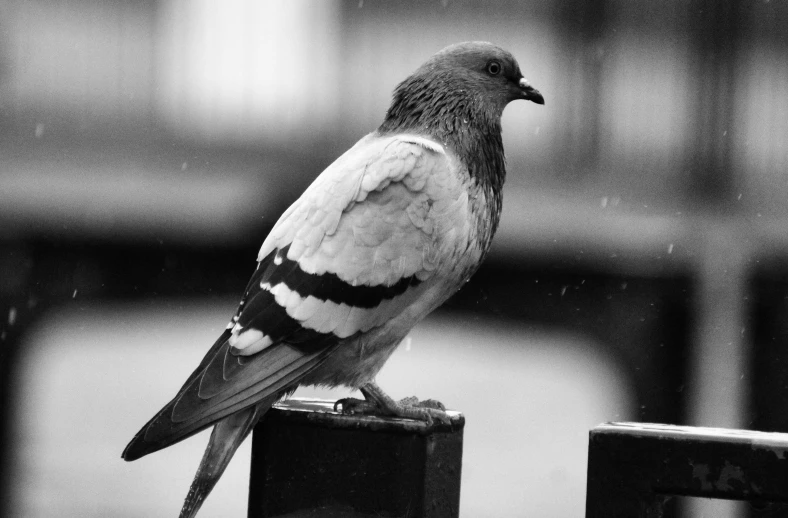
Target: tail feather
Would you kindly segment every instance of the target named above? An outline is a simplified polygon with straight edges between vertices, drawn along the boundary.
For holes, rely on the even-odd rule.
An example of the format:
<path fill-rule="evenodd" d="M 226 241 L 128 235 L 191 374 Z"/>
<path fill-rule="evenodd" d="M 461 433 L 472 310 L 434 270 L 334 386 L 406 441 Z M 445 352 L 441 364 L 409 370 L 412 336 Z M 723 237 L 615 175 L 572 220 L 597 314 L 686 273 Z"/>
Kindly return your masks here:
<path fill-rule="evenodd" d="M 268 398 L 255 405 L 226 417 L 216 423 L 203 457 L 189 491 L 180 514 L 180 518 L 194 518 L 205 500 L 225 470 L 235 452 L 260 418 L 271 406 L 276 399 Z"/>

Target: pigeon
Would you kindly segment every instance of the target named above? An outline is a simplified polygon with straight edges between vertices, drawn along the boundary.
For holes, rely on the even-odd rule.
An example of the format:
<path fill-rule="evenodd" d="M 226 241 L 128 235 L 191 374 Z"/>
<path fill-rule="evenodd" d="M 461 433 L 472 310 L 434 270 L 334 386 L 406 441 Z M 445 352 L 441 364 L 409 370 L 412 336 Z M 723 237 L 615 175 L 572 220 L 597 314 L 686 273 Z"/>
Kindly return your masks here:
<path fill-rule="evenodd" d="M 336 403 L 343 413 L 369 413 L 429 421 L 448 419 L 443 405 L 435 401 L 393 400 L 375 383 L 376 374 L 413 327 L 465 284 L 484 260 L 499 223 L 502 206 L 502 189 L 506 173 L 501 130 L 501 114 L 508 103 L 519 98 L 544 105 L 544 97 L 524 78 L 515 58 L 507 51 L 488 42 L 464 42 L 439 51 L 396 87 L 383 123 L 328 166 L 278 220 L 260 247 L 257 266 L 242 296 L 237 312 L 175 397 L 144 425 L 124 450 L 122 457 L 128 462 L 171 445 L 213 425 L 212 435 L 180 514 L 182 518 L 194 517 L 244 439 L 272 405 L 301 386 L 344 386 L 359 390 L 365 399 L 344 398 Z"/>

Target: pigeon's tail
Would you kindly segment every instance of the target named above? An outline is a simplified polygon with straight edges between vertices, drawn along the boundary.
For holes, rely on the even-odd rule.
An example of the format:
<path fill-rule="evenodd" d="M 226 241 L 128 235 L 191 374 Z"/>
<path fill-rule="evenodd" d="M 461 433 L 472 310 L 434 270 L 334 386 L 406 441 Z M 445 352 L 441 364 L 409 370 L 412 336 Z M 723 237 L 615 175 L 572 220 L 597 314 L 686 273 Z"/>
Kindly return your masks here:
<path fill-rule="evenodd" d="M 238 448 L 260 418 L 271 407 L 271 401 L 265 401 L 233 414 L 217 422 L 212 433 L 207 447 L 181 511 L 180 518 L 194 518 L 205 500 L 223 473 Z"/>

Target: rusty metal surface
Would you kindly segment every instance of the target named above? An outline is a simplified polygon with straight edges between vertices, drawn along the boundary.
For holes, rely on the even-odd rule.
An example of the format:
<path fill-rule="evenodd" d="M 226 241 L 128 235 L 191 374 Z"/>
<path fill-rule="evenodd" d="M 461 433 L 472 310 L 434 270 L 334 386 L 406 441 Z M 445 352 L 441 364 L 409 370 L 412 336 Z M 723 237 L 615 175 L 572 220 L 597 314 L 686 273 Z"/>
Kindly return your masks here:
<path fill-rule="evenodd" d="M 360 517 L 364 516 L 446 518 L 459 517 L 459 505 L 464 417 L 459 412 L 450 412 L 451 424 L 427 423 L 405 419 L 364 416 L 345 416 L 333 411 L 333 401 L 296 399 L 276 405 L 253 432 L 249 517 Z"/>
<path fill-rule="evenodd" d="M 758 432 L 741 430 L 634 423 L 609 423 L 595 428 L 590 435 L 586 517 L 662 517 L 666 503 L 671 496 L 688 496 L 753 501 L 756 513 L 764 516 L 785 516 L 788 511 L 788 442 L 788 434 Z"/>

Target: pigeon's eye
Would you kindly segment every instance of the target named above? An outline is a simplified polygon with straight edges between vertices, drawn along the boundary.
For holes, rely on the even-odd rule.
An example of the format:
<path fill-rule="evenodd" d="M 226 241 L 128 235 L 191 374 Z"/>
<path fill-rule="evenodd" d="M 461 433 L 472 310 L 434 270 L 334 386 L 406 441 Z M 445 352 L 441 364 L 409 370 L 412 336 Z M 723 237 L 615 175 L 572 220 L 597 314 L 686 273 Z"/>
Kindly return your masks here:
<path fill-rule="evenodd" d="M 497 61 L 493 60 L 493 61 L 488 62 L 486 69 L 487 73 L 492 76 L 496 76 L 500 74 L 502 70 L 501 64 Z"/>

